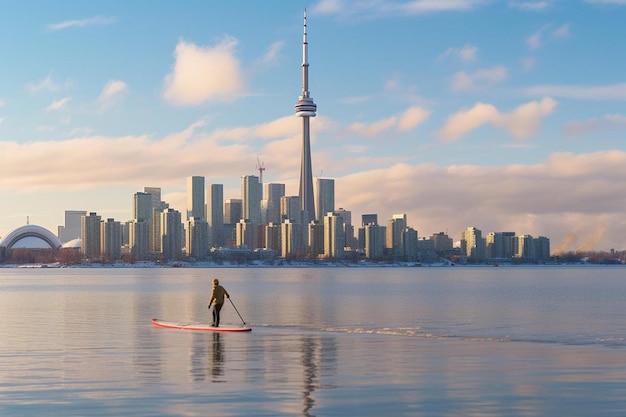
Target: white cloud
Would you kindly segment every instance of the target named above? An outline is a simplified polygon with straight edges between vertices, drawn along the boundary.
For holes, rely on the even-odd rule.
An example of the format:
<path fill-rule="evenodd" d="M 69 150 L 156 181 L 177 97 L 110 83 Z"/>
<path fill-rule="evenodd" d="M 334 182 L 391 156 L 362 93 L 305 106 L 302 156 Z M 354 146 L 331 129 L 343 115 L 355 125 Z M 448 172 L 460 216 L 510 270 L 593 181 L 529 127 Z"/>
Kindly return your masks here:
<path fill-rule="evenodd" d="M 51 103 L 46 109 L 46 111 L 57 111 L 63 109 L 66 105 L 71 99 L 70 97 L 66 97 L 59 100 L 56 100 Z"/>
<path fill-rule="evenodd" d="M 561 26 L 552 31 L 552 36 L 556 38 L 565 38 L 570 36 L 570 26 L 569 24 L 565 24 Z"/>
<path fill-rule="evenodd" d="M 107 108 L 115 104 L 120 97 L 127 92 L 128 88 L 127 84 L 125 82 L 118 80 L 109 80 L 103 89 L 98 99 L 101 104 L 102 108 Z"/>
<path fill-rule="evenodd" d="M 480 69 L 472 73 L 464 71 L 457 72 L 453 77 L 452 82 L 452 90 L 455 91 L 472 90 L 487 87 L 497 83 L 503 82 L 508 77 L 508 72 L 506 68 L 502 66 L 498 66 L 490 69 Z"/>
<path fill-rule="evenodd" d="M 590 3 L 602 4 L 621 5 L 626 5 L 626 0 L 585 0 L 585 2 Z"/>
<path fill-rule="evenodd" d="M 263 67 L 269 67 L 275 64 L 279 56 L 280 52 L 284 47 L 285 43 L 284 41 L 276 41 L 270 45 L 268 49 L 264 55 L 258 60 L 259 65 Z"/>
<path fill-rule="evenodd" d="M 348 126 L 348 130 L 367 137 L 376 137 L 387 131 L 394 130 L 398 132 L 403 132 L 410 131 L 426 121 L 430 115 L 431 112 L 418 106 L 413 106 L 408 109 L 398 116 L 394 115 L 383 119 L 368 123 L 358 122 L 352 124 Z"/>
<path fill-rule="evenodd" d="M 468 11 L 489 3 L 489 0 L 414 0 L 402 1 L 398 0 L 392 1 L 368 1 L 323 0 L 313 6 L 311 10 L 315 13 L 337 15 L 349 17 L 378 18 L 389 16 L 402 16 L 441 12 Z"/>
<path fill-rule="evenodd" d="M 506 130 L 517 138 L 525 138 L 531 136 L 539 129 L 542 118 L 552 113 L 556 106 L 556 102 L 547 96 L 540 101 L 534 101 L 521 105 L 509 113 L 502 113 L 494 106 L 490 104 L 478 103 L 474 105 L 471 109 L 462 110 L 449 117 L 445 125 L 439 132 L 440 136 L 444 141 L 449 142 L 459 139 L 462 136 L 486 124 L 492 124 Z"/>
<path fill-rule="evenodd" d="M 175 61 L 172 72 L 165 77 L 163 97 L 171 103 L 186 106 L 198 105 L 208 101 L 227 101 L 232 100 L 243 94 L 245 90 L 245 83 L 240 64 L 234 53 L 235 48 L 238 42 L 233 38 L 226 38 L 214 47 L 202 47 L 183 41 L 179 42 L 174 53 Z"/>
<path fill-rule="evenodd" d="M 85 19 L 69 20 L 58 23 L 48 25 L 48 28 L 52 30 L 60 30 L 75 27 L 101 26 L 112 24 L 116 22 L 116 19 L 112 17 L 100 16 L 94 16 L 96 17 Z"/>
<path fill-rule="evenodd" d="M 530 49 L 532 50 L 540 48 L 543 44 L 542 38 L 542 34 L 543 30 L 540 30 L 530 35 L 526 40 L 526 42 Z"/>
<path fill-rule="evenodd" d="M 590 132 L 613 129 L 626 130 L 626 116 L 621 114 L 609 114 L 611 115 L 606 115 L 601 118 L 593 118 L 582 122 L 578 121 L 573 121 L 567 124 L 564 129 L 567 135 L 572 136 L 582 135 Z"/>
<path fill-rule="evenodd" d="M 619 84 L 594 86 L 570 85 L 542 85 L 531 87 L 525 90 L 527 94 L 532 96 L 543 95 L 566 98 L 586 100 L 626 100 L 626 82 Z"/>
<path fill-rule="evenodd" d="M 468 63 L 475 62 L 477 58 L 478 51 L 478 47 L 471 45 L 467 44 L 460 48 L 450 48 L 445 52 L 439 56 L 438 60 L 442 60 L 449 57 L 455 57 L 463 62 Z"/>
<path fill-rule="evenodd" d="M 541 11 L 548 8 L 553 4 L 549 1 L 511 1 L 509 6 L 523 10 L 532 11 Z"/>
<path fill-rule="evenodd" d="M 45 79 L 37 83 L 29 83 L 26 88 L 31 92 L 35 93 L 40 91 L 44 91 L 55 92 L 59 91 L 61 87 L 52 80 L 51 76 L 48 75 Z"/>

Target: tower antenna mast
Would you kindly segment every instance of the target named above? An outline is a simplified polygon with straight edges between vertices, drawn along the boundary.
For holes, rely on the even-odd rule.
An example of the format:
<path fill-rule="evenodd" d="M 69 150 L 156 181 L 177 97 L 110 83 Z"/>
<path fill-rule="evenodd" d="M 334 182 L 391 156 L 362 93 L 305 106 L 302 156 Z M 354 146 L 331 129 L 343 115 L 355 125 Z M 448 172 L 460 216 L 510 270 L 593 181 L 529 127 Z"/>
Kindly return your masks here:
<path fill-rule="evenodd" d="M 263 183 L 263 173 L 265 170 L 264 163 L 260 160 L 258 156 L 257 157 L 257 168 L 259 172 L 259 182 L 262 183 Z"/>

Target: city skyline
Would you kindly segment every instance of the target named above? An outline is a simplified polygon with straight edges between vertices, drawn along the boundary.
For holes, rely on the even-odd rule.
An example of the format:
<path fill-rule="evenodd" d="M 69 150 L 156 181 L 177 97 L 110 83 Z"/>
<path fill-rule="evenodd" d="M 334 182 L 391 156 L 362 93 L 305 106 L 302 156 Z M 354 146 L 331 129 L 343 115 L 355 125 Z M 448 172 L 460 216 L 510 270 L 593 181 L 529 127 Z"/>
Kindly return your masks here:
<path fill-rule="evenodd" d="M 53 6 L 41 2 L 35 15 L 24 12 L 27 2 L 4 14 L 0 28 L 5 61 L 0 82 L 0 237 L 25 224 L 27 219 L 52 231 L 63 224 L 64 210 L 82 210 L 122 221 L 132 218 L 132 195 L 148 185 L 163 188 L 163 199 L 182 212 L 186 209 L 185 177 L 204 176 L 208 183 L 224 184 L 223 200 L 240 198 L 240 177 L 256 174 L 259 161 L 263 162 L 265 183 L 285 183 L 287 195 L 298 195 L 302 120 L 293 115 L 293 94 L 302 84 L 302 11 L 306 7 L 315 100 L 325 111 L 311 120 L 313 177 L 334 178 L 336 205 L 355 214 L 378 213 L 380 220 L 405 212 L 422 237 L 445 230 L 455 241 L 466 227 L 475 226 L 485 231 L 510 231 L 551 238 L 552 250 L 626 248 L 625 198 L 618 187 L 626 178 L 626 115 L 622 108 L 626 96 L 620 40 L 625 34 L 626 5 L 618 1 L 463 1 L 439 4 L 423 1 L 358 2 L 322 1 L 273 7 L 236 1 L 223 5 L 192 1 L 181 5 L 165 4 L 155 9 L 146 2 L 91 4 L 69 1 Z"/>

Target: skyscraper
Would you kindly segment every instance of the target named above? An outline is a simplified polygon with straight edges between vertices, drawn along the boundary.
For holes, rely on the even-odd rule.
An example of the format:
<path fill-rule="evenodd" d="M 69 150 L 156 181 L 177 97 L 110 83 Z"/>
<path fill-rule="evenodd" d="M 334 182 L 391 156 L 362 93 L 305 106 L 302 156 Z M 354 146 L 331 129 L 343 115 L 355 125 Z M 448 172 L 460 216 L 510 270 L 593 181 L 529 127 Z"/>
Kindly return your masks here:
<path fill-rule="evenodd" d="M 201 176 L 189 176 L 187 179 L 187 219 L 194 217 L 198 220 L 202 219 L 206 219 L 205 206 L 205 178 Z"/>
<path fill-rule="evenodd" d="M 206 216 L 209 227 L 209 247 L 219 247 L 223 246 L 225 242 L 223 233 L 224 215 L 223 184 L 210 184 L 207 188 L 207 195 Z"/>
<path fill-rule="evenodd" d="M 302 94 L 295 106 L 295 114 L 303 119 L 303 127 L 300 182 L 299 195 L 301 198 L 302 209 L 305 213 L 306 224 L 315 217 L 315 209 L 313 185 L 310 143 L 310 117 L 316 117 L 316 105 L 310 95 L 308 87 L 308 46 L 307 37 L 306 8 L 304 14 L 303 49 L 302 76 Z"/>
<path fill-rule="evenodd" d="M 99 258 L 101 254 L 101 229 L 100 225 L 101 221 L 101 217 L 94 212 L 91 212 L 87 215 L 83 215 L 81 218 L 81 238 L 82 242 L 81 251 L 86 258 Z"/>
<path fill-rule="evenodd" d="M 316 178 L 316 186 L 317 192 L 316 199 L 317 205 L 316 216 L 315 216 L 318 221 L 323 222 L 323 218 L 327 213 L 335 210 L 335 186 L 334 179 L 320 178 Z"/>
<path fill-rule="evenodd" d="M 242 202 L 242 211 L 243 209 L 242 218 L 245 219 L 249 219 L 253 224 L 258 225 L 260 224 L 261 216 L 261 209 L 260 205 L 262 197 L 262 185 L 259 181 L 259 176 L 248 175 L 243 177 L 242 178 L 241 186 Z"/>

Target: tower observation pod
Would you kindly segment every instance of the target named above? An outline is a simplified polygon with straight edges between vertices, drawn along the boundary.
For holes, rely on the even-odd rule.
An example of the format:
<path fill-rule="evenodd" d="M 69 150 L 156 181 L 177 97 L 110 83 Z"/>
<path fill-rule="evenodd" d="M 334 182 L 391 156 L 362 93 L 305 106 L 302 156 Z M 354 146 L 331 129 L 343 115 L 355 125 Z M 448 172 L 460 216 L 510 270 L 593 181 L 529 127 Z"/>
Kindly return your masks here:
<path fill-rule="evenodd" d="M 304 212 L 305 219 L 307 223 L 315 218 L 315 210 L 312 171 L 310 143 L 310 117 L 315 117 L 316 113 L 317 107 L 310 95 L 308 83 L 308 71 L 309 67 L 308 58 L 307 25 L 306 10 L 305 8 L 304 14 L 303 49 L 302 76 L 302 94 L 295 106 L 295 114 L 303 119 L 301 166 L 299 194 Z"/>

